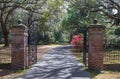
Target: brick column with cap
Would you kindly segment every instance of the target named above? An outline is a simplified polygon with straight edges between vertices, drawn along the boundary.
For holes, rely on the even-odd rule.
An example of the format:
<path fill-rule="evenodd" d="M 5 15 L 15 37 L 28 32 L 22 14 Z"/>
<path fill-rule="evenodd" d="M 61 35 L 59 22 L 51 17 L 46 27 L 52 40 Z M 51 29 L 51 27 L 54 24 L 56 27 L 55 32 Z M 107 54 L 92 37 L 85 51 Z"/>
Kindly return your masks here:
<path fill-rule="evenodd" d="M 28 57 L 27 48 L 28 34 L 28 30 L 26 26 L 20 23 L 18 25 L 14 26 L 11 28 L 12 38 L 12 44 L 11 42 L 12 51 L 11 49 L 12 55 L 12 67 L 15 69 L 25 69 L 28 65 L 28 59 L 27 55 Z"/>
<path fill-rule="evenodd" d="M 88 41 L 89 45 L 88 54 L 88 68 L 96 71 L 101 71 L 103 68 L 103 58 L 104 50 L 103 46 L 104 40 L 104 35 L 105 27 L 103 25 L 99 24 L 98 25 L 96 20 L 94 20 L 94 24 L 91 24 L 88 28 Z"/>

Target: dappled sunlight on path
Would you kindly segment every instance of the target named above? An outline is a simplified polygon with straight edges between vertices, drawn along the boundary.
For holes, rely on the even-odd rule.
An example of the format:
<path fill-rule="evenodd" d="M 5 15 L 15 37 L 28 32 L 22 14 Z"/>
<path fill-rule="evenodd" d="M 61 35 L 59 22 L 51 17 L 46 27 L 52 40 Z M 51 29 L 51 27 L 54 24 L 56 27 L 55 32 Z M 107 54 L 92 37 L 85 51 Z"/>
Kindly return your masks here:
<path fill-rule="evenodd" d="M 78 62 L 72 54 L 69 49 L 70 49 L 70 46 L 62 46 L 64 47 L 60 47 L 54 48 L 50 50 L 45 54 L 43 56 L 37 63 L 32 66 L 32 68 L 31 68 L 23 75 L 16 79 L 92 79 L 89 76 L 89 74 L 87 72 L 83 71 L 83 65 Z"/>

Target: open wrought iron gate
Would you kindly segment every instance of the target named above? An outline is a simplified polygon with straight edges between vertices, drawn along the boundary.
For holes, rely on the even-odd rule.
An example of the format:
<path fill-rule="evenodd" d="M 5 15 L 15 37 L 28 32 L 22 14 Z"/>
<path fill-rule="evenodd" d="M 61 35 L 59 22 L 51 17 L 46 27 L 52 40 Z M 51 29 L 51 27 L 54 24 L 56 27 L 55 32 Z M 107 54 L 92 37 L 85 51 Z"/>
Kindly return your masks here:
<path fill-rule="evenodd" d="M 29 66 L 36 63 L 37 61 L 37 49 L 38 39 L 37 41 L 38 35 L 38 29 L 37 24 L 34 23 L 29 29 L 28 34 L 29 35 L 28 38 L 28 62 Z"/>
<path fill-rule="evenodd" d="M 88 51 L 87 53 L 88 49 L 87 51 L 88 46 L 87 43 L 88 45 L 87 40 L 87 26 L 83 31 L 83 62 L 86 67 L 87 63 L 87 57 Z"/>
<path fill-rule="evenodd" d="M 83 49 L 82 49 L 82 52 L 80 51 L 80 56 L 81 56 L 80 59 L 82 59 L 80 60 L 86 67 L 88 63 L 87 59 L 88 60 L 88 41 L 87 40 L 88 37 L 87 37 L 87 32 L 88 30 L 87 30 L 87 27 L 84 27 L 84 28 L 78 29 L 75 31 L 76 33 L 75 34 L 82 34 L 83 37 Z M 82 60 L 82 61 L 81 60 Z"/>

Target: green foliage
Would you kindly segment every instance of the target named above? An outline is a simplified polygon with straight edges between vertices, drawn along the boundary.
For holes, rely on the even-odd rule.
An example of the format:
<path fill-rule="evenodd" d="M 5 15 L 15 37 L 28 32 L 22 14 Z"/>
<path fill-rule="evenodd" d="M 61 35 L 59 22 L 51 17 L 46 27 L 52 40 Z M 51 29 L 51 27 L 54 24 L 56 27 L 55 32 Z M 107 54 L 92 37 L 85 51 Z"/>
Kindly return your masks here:
<path fill-rule="evenodd" d="M 65 30 L 71 34 L 69 34 L 70 36 L 70 40 L 71 40 L 73 35 L 76 34 L 83 33 L 86 28 L 91 24 L 92 24 L 94 19 L 98 19 L 98 22 L 103 24 L 104 23 L 104 19 L 107 17 L 104 17 L 98 12 L 99 13 L 91 12 L 91 8 L 96 5 L 97 5 L 97 2 L 94 0 L 72 0 L 72 1 L 69 8 L 67 12 L 67 16 L 63 18 L 65 19 L 62 20 L 62 29 Z"/>
<path fill-rule="evenodd" d="M 68 43 L 68 34 L 64 33 L 66 32 L 60 31 L 56 31 L 54 32 L 45 32 L 43 33 L 39 32 L 39 37 L 38 35 L 39 43 L 40 44 L 57 44 L 55 43 L 59 44 L 64 43 Z"/>
<path fill-rule="evenodd" d="M 42 43 L 55 43 L 56 41 L 60 43 L 63 42 L 68 41 L 69 38 L 66 38 L 66 36 L 71 35 L 74 33 L 79 33 L 83 32 L 80 30 L 83 29 L 88 26 L 92 23 L 93 19 L 98 19 L 98 23 L 99 22 L 103 24 L 106 18 L 105 16 L 100 16 L 103 15 L 99 12 L 95 13 L 90 11 L 96 9 L 93 7 L 98 7 L 98 2 L 99 4 L 100 0 L 63 0 L 11 0 L 6 3 L 4 3 L 7 8 L 4 8 L 4 10 L 0 9 L 0 13 L 4 11 L 4 15 L 0 17 L 1 19 L 1 17 L 5 19 L 7 14 L 8 14 L 9 12 L 8 19 L 5 23 L 7 24 L 7 30 L 9 30 L 9 27 L 15 24 L 17 24 L 17 20 L 20 19 L 22 19 L 24 24 L 27 26 L 31 26 L 33 22 L 37 22 L 39 29 L 40 32 L 39 33 L 40 43 L 42 40 Z M 109 31 L 108 34 L 110 38 L 112 33 L 113 34 L 119 35 L 119 29 L 116 29 L 115 34 L 113 31 Z M 63 31 L 60 30 L 68 31 L 67 32 L 72 34 L 70 34 L 66 35 Z M 1 0 L 0 7 L 3 7 L 2 2 Z M 14 10 L 9 13 L 10 12 L 9 11 L 14 8 L 15 8 Z M 2 37 L 1 34 L 0 37 Z M 3 21 L 5 21 L 4 19 Z M 114 37 L 113 35 L 112 37 Z"/>
<path fill-rule="evenodd" d="M 114 35 L 120 36 L 120 27 L 119 27 L 117 28 L 116 28 L 114 32 L 116 34 Z"/>
<path fill-rule="evenodd" d="M 63 32 L 61 31 L 57 31 L 59 32 L 54 32 L 55 41 L 58 43 L 63 43 L 65 41 L 65 37 L 63 36 Z"/>
<path fill-rule="evenodd" d="M 68 11 L 68 13 L 67 17 L 64 18 L 62 22 L 63 28 L 67 30 L 69 29 L 73 29 L 72 30 L 77 28 L 78 29 L 82 29 L 87 26 L 88 26 L 92 23 L 94 19 L 98 19 L 98 22 L 103 23 L 104 19 L 103 21 L 104 17 L 102 17 L 100 13 L 95 13 L 91 12 L 91 7 L 92 7 L 97 4 L 95 0 L 77 0 L 75 1 L 74 2 Z"/>
<path fill-rule="evenodd" d="M 105 45 L 107 49 L 118 49 L 120 45 L 120 39 L 119 34 L 120 36 L 119 32 L 120 34 L 120 27 L 111 27 L 107 26 L 106 31 L 105 35 L 106 33 L 105 38 Z"/>

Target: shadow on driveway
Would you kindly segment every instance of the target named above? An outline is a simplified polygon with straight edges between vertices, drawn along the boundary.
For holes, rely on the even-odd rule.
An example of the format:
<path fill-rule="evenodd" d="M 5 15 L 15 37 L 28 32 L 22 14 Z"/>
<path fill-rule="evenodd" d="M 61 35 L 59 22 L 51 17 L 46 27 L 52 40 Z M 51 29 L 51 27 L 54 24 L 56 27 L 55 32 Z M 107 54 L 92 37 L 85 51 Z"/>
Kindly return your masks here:
<path fill-rule="evenodd" d="M 24 74 L 18 78 L 16 79 L 91 79 L 89 74 L 85 71 L 83 69 L 83 64 L 79 63 L 72 54 L 70 50 L 71 46 L 63 46 L 61 47 L 57 47 L 50 50 L 44 55 L 43 55 L 42 59 L 35 64 Z"/>

